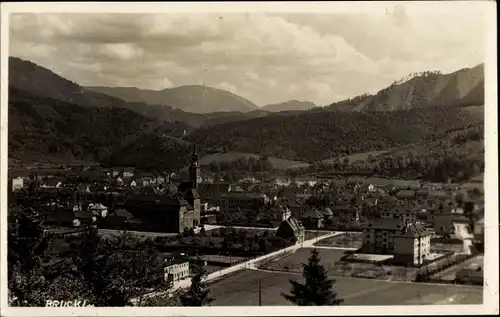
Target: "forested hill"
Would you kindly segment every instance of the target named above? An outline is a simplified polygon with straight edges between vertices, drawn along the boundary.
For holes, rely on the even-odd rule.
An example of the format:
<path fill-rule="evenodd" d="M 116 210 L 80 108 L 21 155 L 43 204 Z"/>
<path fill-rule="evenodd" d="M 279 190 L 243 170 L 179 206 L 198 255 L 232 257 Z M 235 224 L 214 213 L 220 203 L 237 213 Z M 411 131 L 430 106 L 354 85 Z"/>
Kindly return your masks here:
<path fill-rule="evenodd" d="M 82 106 L 35 95 L 10 86 L 9 91 L 9 146 L 8 151 L 9 157 L 24 162 L 67 162 L 75 160 L 90 162 L 102 161 L 126 144 L 133 142 L 144 133 L 166 134 L 172 136 L 181 136 L 189 127 L 180 122 L 169 122 L 155 121 L 127 109 L 117 108 L 82 107 Z M 170 155 L 177 155 L 177 153 L 170 153 Z"/>
<path fill-rule="evenodd" d="M 483 121 L 482 117 L 470 114 L 465 108 L 454 108 L 441 107 L 431 108 L 403 110 L 388 112 L 311 112 L 298 115 L 276 116 L 268 116 L 263 118 L 222 124 L 209 128 L 197 129 L 188 136 L 187 140 L 201 145 L 213 152 L 233 151 L 237 152 L 254 153 L 293 160 L 310 161 L 315 161 L 341 155 L 376 150 L 382 150 L 437 137 L 447 131 L 461 129 L 468 126 L 473 126 Z"/>
<path fill-rule="evenodd" d="M 324 109 L 330 110 L 349 111 L 389 111 L 405 109 L 422 108 L 438 106 L 451 106 L 484 105 L 484 63 L 471 68 L 465 68 L 449 74 L 442 74 L 438 72 L 427 71 L 419 73 L 412 74 L 400 80 L 394 82 L 388 87 L 381 90 L 375 95 L 366 94 L 353 98 L 334 103 Z"/>

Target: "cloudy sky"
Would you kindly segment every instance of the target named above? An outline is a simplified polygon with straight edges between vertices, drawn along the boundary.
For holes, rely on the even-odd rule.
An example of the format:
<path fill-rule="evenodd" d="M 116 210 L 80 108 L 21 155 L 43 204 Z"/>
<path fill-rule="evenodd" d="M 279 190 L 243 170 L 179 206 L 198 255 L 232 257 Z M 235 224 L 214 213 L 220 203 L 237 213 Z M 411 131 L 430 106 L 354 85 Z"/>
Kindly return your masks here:
<path fill-rule="evenodd" d="M 364 93 L 372 93 L 413 72 L 429 70 L 440 70 L 445 73 L 484 62 L 484 40 L 483 9 L 463 5 L 454 11 L 435 10 L 425 14 L 400 5 L 368 13 L 308 13 L 278 14 L 253 13 L 131 14 L 19 13 L 10 15 L 10 55 L 30 60 L 82 85 L 131 86 L 147 89 L 161 89 L 190 84 L 202 84 L 227 90 L 247 98 L 259 106 L 294 99 L 311 101 L 320 106 Z"/>

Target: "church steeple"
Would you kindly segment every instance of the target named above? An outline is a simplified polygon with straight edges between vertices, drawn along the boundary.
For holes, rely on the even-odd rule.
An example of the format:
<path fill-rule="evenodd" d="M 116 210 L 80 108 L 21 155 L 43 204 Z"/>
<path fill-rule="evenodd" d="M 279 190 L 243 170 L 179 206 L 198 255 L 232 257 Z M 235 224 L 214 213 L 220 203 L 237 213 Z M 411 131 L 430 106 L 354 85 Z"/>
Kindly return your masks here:
<path fill-rule="evenodd" d="M 191 157 L 192 159 L 191 161 L 191 165 L 189 169 L 189 177 L 194 189 L 197 189 L 199 173 L 198 156 L 196 149 L 196 145 L 194 143 L 193 148 L 193 152 Z"/>

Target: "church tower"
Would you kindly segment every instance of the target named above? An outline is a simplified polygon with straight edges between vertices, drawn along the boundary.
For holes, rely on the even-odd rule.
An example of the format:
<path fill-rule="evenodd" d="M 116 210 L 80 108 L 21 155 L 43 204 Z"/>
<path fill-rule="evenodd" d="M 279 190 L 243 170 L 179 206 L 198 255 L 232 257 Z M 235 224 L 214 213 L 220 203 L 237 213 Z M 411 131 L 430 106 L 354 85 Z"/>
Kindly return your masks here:
<path fill-rule="evenodd" d="M 198 183 L 199 172 L 198 155 L 196 151 L 196 145 L 193 145 L 193 149 L 191 165 L 189 168 L 189 178 L 192 183 L 193 189 L 197 189 Z"/>

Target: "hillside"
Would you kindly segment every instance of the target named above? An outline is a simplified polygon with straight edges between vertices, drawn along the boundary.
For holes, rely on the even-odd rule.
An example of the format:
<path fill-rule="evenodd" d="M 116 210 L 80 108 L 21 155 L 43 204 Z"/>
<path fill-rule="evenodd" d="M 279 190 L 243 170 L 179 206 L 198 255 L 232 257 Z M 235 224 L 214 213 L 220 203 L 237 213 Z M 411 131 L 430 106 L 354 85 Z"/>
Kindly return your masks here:
<path fill-rule="evenodd" d="M 405 109 L 423 108 L 435 106 L 457 106 L 480 105 L 484 105 L 484 65 L 480 64 L 472 68 L 465 68 L 450 74 L 443 74 L 436 72 L 424 72 L 417 74 L 413 74 L 409 78 L 395 82 L 390 86 L 380 91 L 375 95 L 369 95 L 367 94 L 335 103 L 324 109 L 328 110 L 349 111 L 389 111 Z"/>
<path fill-rule="evenodd" d="M 302 101 L 293 100 L 285 102 L 276 104 L 272 104 L 261 107 L 261 110 L 269 111 L 271 112 L 292 111 L 303 110 L 307 110 L 311 109 L 315 107 L 315 104 L 311 102 L 306 101 Z"/>
<path fill-rule="evenodd" d="M 226 91 L 205 86 L 193 85 L 189 85 L 169 89 L 159 90 L 144 90 L 136 88 L 122 87 L 87 87 L 88 89 L 122 99 L 129 102 L 137 102 L 155 105 L 166 105 L 188 112 L 202 114 L 217 112 L 247 112 L 258 109 L 256 105 L 241 97 Z"/>
<path fill-rule="evenodd" d="M 209 126 L 213 120 L 216 124 L 220 116 L 220 122 L 227 122 L 233 120 L 242 120 L 262 115 L 261 113 L 223 112 L 219 112 L 207 115 L 187 112 L 161 104 L 148 104 L 141 102 L 127 102 L 121 99 L 93 91 L 83 87 L 56 74 L 50 70 L 31 62 L 14 57 L 9 57 L 9 86 L 26 92 L 33 95 L 49 98 L 60 101 L 87 107 L 123 108 L 131 110 L 144 116 L 157 120 L 170 121 L 170 122 L 181 121 L 192 127 L 196 128 L 204 125 L 207 119 Z"/>
<path fill-rule="evenodd" d="M 28 162 L 70 162 L 75 161 L 98 162 L 113 154 L 115 150 L 120 148 L 127 143 L 134 141 L 145 132 L 181 136 L 185 130 L 190 130 L 184 123 L 155 121 L 127 109 L 115 108 L 83 107 L 79 105 L 38 96 L 10 86 L 9 91 L 9 135 L 8 156 L 15 161 Z"/>
<path fill-rule="evenodd" d="M 192 144 L 182 140 L 182 139 L 159 133 L 144 133 L 133 142 L 131 142 L 120 149 L 113 152 L 109 158 L 102 160 L 104 164 L 123 166 L 134 166 L 141 169 L 148 170 L 155 170 L 175 172 L 181 169 L 189 164 L 192 151 Z"/>
<path fill-rule="evenodd" d="M 252 153 L 291 160 L 304 161 L 316 161 L 338 156 L 364 152 L 384 150 L 432 138 L 449 130 L 458 129 L 474 125 L 483 120 L 476 115 L 472 116 L 463 108 L 441 108 L 430 108 L 368 113 L 360 112 L 309 112 L 298 115 L 274 116 L 267 116 L 262 118 L 222 124 L 207 128 L 197 129 L 187 136 L 187 140 L 202 145 L 213 153 L 235 152 Z"/>

